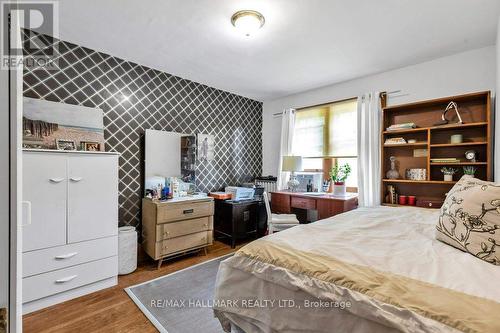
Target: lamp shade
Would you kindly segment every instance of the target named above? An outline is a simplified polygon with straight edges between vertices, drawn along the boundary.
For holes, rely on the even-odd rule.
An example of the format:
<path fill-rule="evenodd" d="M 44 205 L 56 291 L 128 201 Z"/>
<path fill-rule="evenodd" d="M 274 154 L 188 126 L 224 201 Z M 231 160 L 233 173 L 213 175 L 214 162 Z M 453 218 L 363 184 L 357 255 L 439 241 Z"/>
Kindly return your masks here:
<path fill-rule="evenodd" d="M 300 156 L 283 156 L 282 167 L 282 171 L 288 171 L 292 172 L 301 171 L 303 170 L 302 165 L 302 157 Z"/>

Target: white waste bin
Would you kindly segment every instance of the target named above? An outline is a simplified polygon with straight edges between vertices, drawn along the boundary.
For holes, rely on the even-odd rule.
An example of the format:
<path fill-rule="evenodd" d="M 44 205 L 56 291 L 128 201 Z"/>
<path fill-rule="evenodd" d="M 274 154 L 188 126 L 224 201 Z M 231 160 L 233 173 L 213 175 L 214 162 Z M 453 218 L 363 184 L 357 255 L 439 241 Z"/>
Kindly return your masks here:
<path fill-rule="evenodd" d="M 118 242 L 118 246 L 119 274 L 121 275 L 128 274 L 136 270 L 137 266 L 137 233 L 135 227 L 129 226 L 119 227 Z"/>

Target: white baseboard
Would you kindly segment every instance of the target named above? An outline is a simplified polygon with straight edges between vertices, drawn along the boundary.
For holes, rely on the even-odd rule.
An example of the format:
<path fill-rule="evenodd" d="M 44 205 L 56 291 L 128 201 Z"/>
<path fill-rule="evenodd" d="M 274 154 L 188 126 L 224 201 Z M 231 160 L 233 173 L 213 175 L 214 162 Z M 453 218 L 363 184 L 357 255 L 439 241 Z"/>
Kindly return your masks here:
<path fill-rule="evenodd" d="M 59 303 L 63 302 L 101 290 L 115 286 L 118 282 L 118 278 L 116 276 L 107 279 L 73 289 L 57 294 L 23 304 L 23 314 L 27 314 Z"/>

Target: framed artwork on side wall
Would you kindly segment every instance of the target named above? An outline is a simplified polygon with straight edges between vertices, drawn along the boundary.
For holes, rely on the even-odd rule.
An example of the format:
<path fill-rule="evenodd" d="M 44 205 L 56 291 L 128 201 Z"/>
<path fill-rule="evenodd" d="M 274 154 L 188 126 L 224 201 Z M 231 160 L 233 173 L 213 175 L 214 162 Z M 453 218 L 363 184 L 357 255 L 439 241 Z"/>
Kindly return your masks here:
<path fill-rule="evenodd" d="M 197 151 L 198 161 L 210 161 L 214 160 L 215 152 L 215 138 L 213 135 L 203 134 L 198 134 L 197 137 Z"/>

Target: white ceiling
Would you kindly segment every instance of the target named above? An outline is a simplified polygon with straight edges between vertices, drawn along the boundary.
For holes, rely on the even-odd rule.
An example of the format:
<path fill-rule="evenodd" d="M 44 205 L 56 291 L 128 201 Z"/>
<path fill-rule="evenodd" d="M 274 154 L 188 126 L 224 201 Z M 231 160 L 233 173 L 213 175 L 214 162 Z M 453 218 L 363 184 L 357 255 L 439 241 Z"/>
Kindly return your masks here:
<path fill-rule="evenodd" d="M 60 35 L 62 39 L 218 88 L 260 100 L 266 100 L 416 63 L 466 50 L 495 44 L 497 19 L 500 13 L 500 1 L 494 0 L 228 0 L 60 0 Z M 266 17 L 266 24 L 256 35 L 249 38 L 238 34 L 230 23 L 231 14 L 242 9 L 259 10 Z"/>

